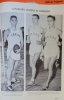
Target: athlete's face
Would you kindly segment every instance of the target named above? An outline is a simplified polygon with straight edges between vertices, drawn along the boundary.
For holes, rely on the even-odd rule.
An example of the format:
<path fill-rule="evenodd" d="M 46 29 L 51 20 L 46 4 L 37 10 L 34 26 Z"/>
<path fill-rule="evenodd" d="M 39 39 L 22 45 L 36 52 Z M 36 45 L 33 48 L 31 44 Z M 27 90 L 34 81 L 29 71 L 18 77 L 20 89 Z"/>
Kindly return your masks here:
<path fill-rule="evenodd" d="M 11 26 L 16 26 L 17 24 L 17 19 L 15 18 L 13 18 L 10 20 Z"/>
<path fill-rule="evenodd" d="M 37 24 L 39 19 L 38 20 L 37 16 L 32 16 L 32 20 L 33 24 Z"/>
<path fill-rule="evenodd" d="M 48 18 L 47 19 L 49 27 L 53 27 L 55 22 L 53 19 L 53 18 L 50 17 Z"/>

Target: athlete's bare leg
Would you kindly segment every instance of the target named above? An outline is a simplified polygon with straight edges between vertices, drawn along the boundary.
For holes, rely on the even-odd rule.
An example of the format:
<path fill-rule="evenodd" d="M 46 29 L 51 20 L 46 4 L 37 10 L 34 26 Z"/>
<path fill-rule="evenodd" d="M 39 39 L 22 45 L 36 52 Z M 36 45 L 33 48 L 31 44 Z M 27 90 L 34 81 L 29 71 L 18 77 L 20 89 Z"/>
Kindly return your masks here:
<path fill-rule="evenodd" d="M 49 73 L 47 81 L 43 89 L 46 90 L 48 88 L 50 80 L 51 80 L 53 73 L 53 65 L 56 59 L 56 57 L 51 57 L 49 63 Z"/>
<path fill-rule="evenodd" d="M 28 85 L 32 85 L 34 83 L 35 79 L 36 70 L 36 66 L 35 66 L 37 61 L 39 57 L 39 53 L 37 53 L 33 56 L 30 55 L 30 66 L 32 69 L 32 76 L 30 82 L 29 81 Z"/>
<path fill-rule="evenodd" d="M 15 76 L 15 70 L 18 66 L 18 62 L 20 61 L 16 60 L 14 64 L 13 70 L 12 73 L 12 80 L 10 81 L 15 82 L 16 81 Z"/>
<path fill-rule="evenodd" d="M 8 59 L 8 63 L 7 74 L 7 84 L 8 86 L 11 85 L 11 78 L 12 72 L 14 65 L 14 61 L 11 57 Z"/>
<path fill-rule="evenodd" d="M 44 57 L 44 70 L 47 70 L 49 68 L 49 64 L 50 58 Z"/>
<path fill-rule="evenodd" d="M 51 77 L 52 79 L 53 71 L 53 65 L 56 59 L 56 57 L 52 57 L 49 63 L 49 72 L 48 79 L 46 83 L 49 84 Z"/>

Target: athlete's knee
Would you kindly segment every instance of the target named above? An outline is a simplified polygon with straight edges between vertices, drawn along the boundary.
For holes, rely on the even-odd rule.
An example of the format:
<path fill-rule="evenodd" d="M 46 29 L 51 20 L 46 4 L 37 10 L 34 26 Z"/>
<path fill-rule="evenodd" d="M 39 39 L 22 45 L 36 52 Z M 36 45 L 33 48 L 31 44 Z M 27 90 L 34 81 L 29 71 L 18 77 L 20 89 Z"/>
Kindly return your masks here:
<path fill-rule="evenodd" d="M 48 60 L 46 58 L 44 61 L 44 69 L 47 70 L 48 68 Z"/>
<path fill-rule="evenodd" d="M 33 62 L 31 60 L 30 63 L 30 65 L 31 69 L 33 65 L 34 66 Z"/>
<path fill-rule="evenodd" d="M 33 67 L 34 65 L 34 60 L 31 56 L 30 58 L 30 67 Z"/>
<path fill-rule="evenodd" d="M 52 59 L 51 58 L 49 65 L 49 70 L 52 71 L 53 71 L 53 69 L 54 61 L 56 60 Z"/>
<path fill-rule="evenodd" d="M 49 67 L 44 67 L 44 70 L 47 70 L 48 68 Z"/>
<path fill-rule="evenodd" d="M 14 68 L 15 69 L 18 67 L 19 61 L 15 61 Z"/>
<path fill-rule="evenodd" d="M 11 72 L 12 71 L 14 66 L 13 62 L 9 60 L 7 71 L 7 72 Z"/>

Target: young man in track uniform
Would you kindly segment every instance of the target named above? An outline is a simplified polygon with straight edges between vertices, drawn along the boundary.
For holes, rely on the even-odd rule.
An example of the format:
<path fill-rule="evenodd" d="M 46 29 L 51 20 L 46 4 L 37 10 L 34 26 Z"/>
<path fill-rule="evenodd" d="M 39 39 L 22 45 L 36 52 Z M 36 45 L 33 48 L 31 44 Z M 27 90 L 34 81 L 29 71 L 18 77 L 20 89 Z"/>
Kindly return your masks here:
<path fill-rule="evenodd" d="M 29 35 L 30 44 L 29 48 L 30 62 L 30 66 L 32 70 L 32 74 L 31 79 L 28 84 L 29 85 L 33 85 L 35 81 L 36 67 L 35 68 L 36 64 L 36 63 L 38 59 L 40 56 L 41 52 L 43 49 L 42 43 L 43 29 L 39 24 L 39 15 L 35 14 L 33 14 L 32 17 L 32 24 L 29 29 L 28 31 Z"/>
<path fill-rule="evenodd" d="M 44 69 L 49 69 L 49 73 L 48 78 L 45 85 L 44 85 L 43 89 L 45 89 L 46 90 L 49 86 L 49 84 L 53 74 L 53 65 L 57 58 L 58 60 L 60 56 L 60 51 L 59 47 L 60 43 L 59 41 L 59 37 L 62 38 L 61 33 L 61 31 L 55 27 L 55 20 L 56 20 L 55 16 L 50 15 L 48 16 L 47 17 L 48 25 L 49 27 L 45 34 L 45 44 L 46 44 L 44 48 Z"/>
<path fill-rule="evenodd" d="M 11 81 L 15 82 L 15 76 L 14 76 L 14 71 L 16 67 L 18 66 L 18 63 L 20 59 L 20 52 L 23 46 L 23 36 L 22 36 L 22 32 L 21 31 L 20 28 L 17 28 L 18 19 L 17 19 L 17 16 L 13 15 L 10 17 L 10 24 L 11 24 L 11 27 L 7 29 L 4 34 L 6 36 L 5 41 L 7 40 L 8 41 L 8 48 L 7 48 L 7 60 L 8 60 L 8 68 L 7 68 L 7 87 L 9 90 L 13 90 L 12 85 L 11 85 Z M 19 49 L 17 47 L 16 50 L 14 50 L 14 45 L 18 45 L 19 46 Z M 16 51 L 16 52 L 15 52 Z M 13 78 L 12 78 L 13 77 Z"/>

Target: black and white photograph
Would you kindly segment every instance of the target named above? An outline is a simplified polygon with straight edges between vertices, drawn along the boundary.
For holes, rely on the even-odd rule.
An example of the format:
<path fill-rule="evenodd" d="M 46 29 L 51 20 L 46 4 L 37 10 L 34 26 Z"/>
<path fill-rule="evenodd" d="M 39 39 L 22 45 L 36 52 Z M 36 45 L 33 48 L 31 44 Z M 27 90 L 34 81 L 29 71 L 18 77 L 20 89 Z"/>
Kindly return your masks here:
<path fill-rule="evenodd" d="M 3 44 L 2 48 L 3 56 L 3 67 L 1 69 L 1 91 L 24 91 L 24 14 L 22 13 L 10 12 L 10 13 L 8 12 L 6 13 L 2 13 L 2 22 L 1 20 L 2 24 L 2 40 Z"/>
<path fill-rule="evenodd" d="M 63 22 L 63 16 L 61 15 L 55 15 L 51 14 L 47 15 L 39 14 L 28 14 L 30 13 L 26 14 L 26 91 L 61 91 L 61 78 L 62 63 L 61 65 L 62 59 L 62 38 Z"/>
<path fill-rule="evenodd" d="M 0 16 L 0 69 L 2 65 L 2 40 L 1 35 L 2 37 L 1 32 L 1 13 Z"/>

